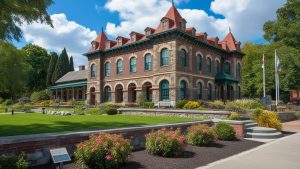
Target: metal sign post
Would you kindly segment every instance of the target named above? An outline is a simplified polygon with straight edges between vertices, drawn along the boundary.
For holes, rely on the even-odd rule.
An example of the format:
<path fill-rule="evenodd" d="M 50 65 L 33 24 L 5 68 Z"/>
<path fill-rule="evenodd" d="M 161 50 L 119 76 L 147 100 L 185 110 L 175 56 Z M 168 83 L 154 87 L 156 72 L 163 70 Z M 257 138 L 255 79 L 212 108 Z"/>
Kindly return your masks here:
<path fill-rule="evenodd" d="M 59 148 L 57 149 L 51 149 L 50 152 L 52 159 L 54 164 L 59 164 L 59 169 L 63 169 L 63 162 L 71 161 L 71 159 L 66 149 L 67 148 Z"/>

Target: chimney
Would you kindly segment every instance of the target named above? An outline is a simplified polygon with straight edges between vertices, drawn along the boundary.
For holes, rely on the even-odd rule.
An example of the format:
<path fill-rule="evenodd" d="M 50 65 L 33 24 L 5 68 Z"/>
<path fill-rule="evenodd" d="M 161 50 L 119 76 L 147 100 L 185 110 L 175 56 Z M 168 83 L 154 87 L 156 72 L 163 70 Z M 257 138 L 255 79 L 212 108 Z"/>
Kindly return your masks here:
<path fill-rule="evenodd" d="M 80 65 L 79 67 L 79 71 L 85 70 L 85 66 L 84 65 Z"/>

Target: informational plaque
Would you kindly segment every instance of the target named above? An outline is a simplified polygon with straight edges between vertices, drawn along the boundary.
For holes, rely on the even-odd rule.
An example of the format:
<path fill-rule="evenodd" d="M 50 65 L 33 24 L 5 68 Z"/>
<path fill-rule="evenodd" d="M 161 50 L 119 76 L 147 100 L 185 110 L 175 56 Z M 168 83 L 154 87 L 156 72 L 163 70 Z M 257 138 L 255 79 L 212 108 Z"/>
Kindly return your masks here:
<path fill-rule="evenodd" d="M 66 161 L 71 161 L 71 159 L 66 149 L 67 148 L 60 148 L 56 149 L 51 149 L 50 152 L 52 159 L 55 164 L 59 163 L 68 162 Z"/>

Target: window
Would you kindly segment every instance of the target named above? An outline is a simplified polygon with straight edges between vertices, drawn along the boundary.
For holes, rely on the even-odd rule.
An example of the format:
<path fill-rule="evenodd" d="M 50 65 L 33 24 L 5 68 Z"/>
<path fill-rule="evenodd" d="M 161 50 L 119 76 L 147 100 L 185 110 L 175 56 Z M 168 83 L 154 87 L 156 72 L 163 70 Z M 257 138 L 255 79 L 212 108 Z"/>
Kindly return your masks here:
<path fill-rule="evenodd" d="M 146 54 L 145 57 L 145 70 L 149 71 L 150 70 L 151 70 L 152 65 L 152 61 L 151 54 Z"/>
<path fill-rule="evenodd" d="M 180 63 L 182 67 L 187 67 L 187 53 L 183 48 L 180 52 L 180 57 L 179 55 L 180 59 Z"/>
<path fill-rule="evenodd" d="M 107 85 L 104 89 L 104 102 L 111 102 L 111 88 L 108 86 Z"/>
<path fill-rule="evenodd" d="M 96 76 L 96 66 L 97 65 L 93 64 L 91 66 L 91 78 L 95 78 Z"/>
<path fill-rule="evenodd" d="M 181 101 L 182 99 L 186 99 L 187 97 L 187 85 L 186 81 L 182 80 L 180 83 L 180 97 Z"/>
<path fill-rule="evenodd" d="M 137 60 L 136 62 L 136 57 L 132 57 L 130 60 L 130 72 L 132 73 L 136 72 L 136 64 Z"/>
<path fill-rule="evenodd" d="M 163 23 L 163 30 L 168 30 L 169 28 L 169 21 L 168 20 L 164 20 Z"/>
<path fill-rule="evenodd" d="M 237 70 L 236 69 L 237 75 L 237 77 L 241 77 L 241 67 L 240 63 L 238 63 L 236 68 Z"/>
<path fill-rule="evenodd" d="M 201 55 L 197 55 L 196 58 L 196 67 L 197 71 L 201 71 L 202 69 L 202 56 Z"/>
<path fill-rule="evenodd" d="M 160 84 L 160 96 L 162 101 L 167 100 L 169 100 L 169 82 L 167 80 L 163 80 Z"/>
<path fill-rule="evenodd" d="M 208 100 L 212 100 L 212 85 L 210 84 L 208 84 Z"/>
<path fill-rule="evenodd" d="M 120 58 L 117 62 L 117 74 L 122 74 L 123 70 L 123 62 Z"/>
<path fill-rule="evenodd" d="M 207 60 L 207 72 L 210 73 L 211 73 L 211 65 L 212 63 L 211 58 L 208 57 Z"/>
<path fill-rule="evenodd" d="M 165 66 L 169 64 L 169 50 L 167 48 L 163 48 L 165 49 L 162 49 L 161 54 L 161 66 Z"/>
<path fill-rule="evenodd" d="M 199 82 L 197 84 L 197 99 L 201 100 L 202 98 L 202 84 L 203 83 Z"/>
<path fill-rule="evenodd" d="M 230 69 L 230 63 L 226 62 L 225 64 L 224 62 L 224 72 L 230 75 L 231 74 Z"/>
<path fill-rule="evenodd" d="M 220 72 L 220 63 L 217 59 L 216 64 L 216 68 L 215 72 L 216 74 Z"/>
<path fill-rule="evenodd" d="M 105 64 L 105 76 L 108 76 L 106 77 L 110 76 L 110 64 L 111 63 L 107 62 Z"/>

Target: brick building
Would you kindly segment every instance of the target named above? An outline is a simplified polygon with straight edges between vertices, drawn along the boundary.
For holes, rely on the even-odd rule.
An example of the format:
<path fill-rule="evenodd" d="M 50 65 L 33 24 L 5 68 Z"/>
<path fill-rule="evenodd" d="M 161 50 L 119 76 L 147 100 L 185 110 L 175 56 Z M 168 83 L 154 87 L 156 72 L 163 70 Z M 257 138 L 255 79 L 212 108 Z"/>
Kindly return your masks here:
<path fill-rule="evenodd" d="M 86 99 L 87 103 L 93 105 L 97 103 L 110 102 L 117 102 L 132 103 L 136 102 L 142 92 L 145 92 L 148 100 L 156 103 L 162 100 L 176 101 L 182 99 L 198 99 L 202 100 L 229 99 L 236 99 L 241 97 L 241 61 L 244 54 L 240 50 L 240 42 L 236 41 L 231 31 L 221 42 L 217 37 L 208 37 L 207 33 L 203 32 L 197 32 L 195 28 L 186 28 L 186 21 L 180 14 L 174 5 L 172 6 L 164 17 L 160 21 L 159 25 L 156 29 L 147 27 L 144 33 L 131 32 L 129 38 L 120 36 L 115 40 L 109 40 L 103 31 L 98 36 L 92 43 L 92 47 L 88 52 L 84 54 L 88 59 L 88 74 L 86 88 Z"/>

